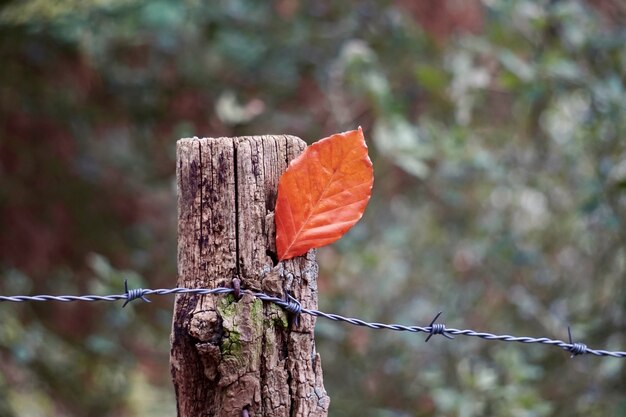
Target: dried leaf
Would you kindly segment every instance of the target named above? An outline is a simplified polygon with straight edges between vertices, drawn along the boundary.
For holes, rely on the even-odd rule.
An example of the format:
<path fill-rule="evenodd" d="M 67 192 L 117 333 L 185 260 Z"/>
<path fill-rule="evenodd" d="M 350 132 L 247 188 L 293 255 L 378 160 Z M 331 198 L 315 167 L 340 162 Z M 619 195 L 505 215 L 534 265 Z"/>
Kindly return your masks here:
<path fill-rule="evenodd" d="M 330 244 L 345 234 L 361 217 L 370 198 L 373 181 L 373 170 L 361 128 L 330 136 L 311 145 L 297 158 L 293 160 L 280 179 L 275 213 L 277 254 L 280 261 L 304 254 L 310 249 Z"/>

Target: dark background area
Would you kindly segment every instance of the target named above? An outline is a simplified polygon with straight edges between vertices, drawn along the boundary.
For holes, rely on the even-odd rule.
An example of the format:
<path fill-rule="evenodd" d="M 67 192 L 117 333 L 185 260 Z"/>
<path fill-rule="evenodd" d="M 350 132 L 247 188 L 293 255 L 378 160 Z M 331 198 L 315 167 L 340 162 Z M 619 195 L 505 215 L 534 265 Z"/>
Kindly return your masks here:
<path fill-rule="evenodd" d="M 362 221 L 336 244 L 319 250 L 320 309 L 373 321 L 426 325 L 438 310 L 449 327 L 565 339 L 570 324 L 576 338 L 594 348 L 625 350 L 626 310 L 626 5 L 622 0 L 574 1 L 507 0 L 383 1 L 249 1 L 27 0 L 3 2 L 0 8 L 0 294 L 121 293 L 125 277 L 135 287 L 172 287 L 176 280 L 175 140 L 188 136 L 225 136 L 288 133 L 311 141 L 362 125 L 375 169 L 374 195 Z M 576 357 L 552 347 L 436 337 L 424 345 L 424 336 L 375 331 L 319 320 L 316 335 L 331 403 L 330 416 L 626 416 L 624 359 Z M 151 305 L 136 303 L 122 311 L 119 304 L 0 304 L 0 416 L 170 416 L 176 414 L 168 361 L 173 298 L 154 298 Z"/>

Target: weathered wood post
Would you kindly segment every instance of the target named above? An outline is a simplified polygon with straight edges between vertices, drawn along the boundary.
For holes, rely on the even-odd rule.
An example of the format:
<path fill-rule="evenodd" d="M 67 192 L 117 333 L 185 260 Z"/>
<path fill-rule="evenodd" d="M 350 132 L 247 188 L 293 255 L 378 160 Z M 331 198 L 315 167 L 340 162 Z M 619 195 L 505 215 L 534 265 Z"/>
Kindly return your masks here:
<path fill-rule="evenodd" d="M 211 288 L 231 285 L 234 278 L 239 278 L 243 288 L 265 292 L 283 298 L 286 289 L 307 308 L 317 308 L 317 265 L 314 251 L 274 267 L 275 243 L 273 214 L 279 177 L 292 159 L 303 151 L 307 145 L 300 139 L 292 136 L 253 136 L 255 137 L 182 139 L 177 142 L 178 231 L 178 286 L 193 288 Z M 241 416 L 244 409 L 252 416 L 327 416 L 329 401 L 323 386 L 320 359 L 315 350 L 313 333 L 315 320 L 312 316 L 302 315 L 297 326 L 289 321 L 286 312 L 275 305 L 263 302 L 246 293 L 238 302 L 233 294 L 200 296 L 180 295 L 176 298 L 171 339 L 171 367 L 179 417 L 222 416 Z"/>

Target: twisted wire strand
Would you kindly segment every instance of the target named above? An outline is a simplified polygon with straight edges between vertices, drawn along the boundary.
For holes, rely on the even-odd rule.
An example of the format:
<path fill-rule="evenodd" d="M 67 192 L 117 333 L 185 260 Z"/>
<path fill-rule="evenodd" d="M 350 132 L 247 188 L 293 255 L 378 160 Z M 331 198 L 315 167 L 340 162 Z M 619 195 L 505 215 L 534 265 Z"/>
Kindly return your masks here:
<path fill-rule="evenodd" d="M 133 289 L 124 294 L 108 295 L 41 295 L 27 296 L 23 295 L 9 296 L 0 296 L 0 302 L 45 302 L 49 301 L 68 302 L 75 302 L 114 301 L 123 300 L 130 301 L 150 295 L 190 294 L 204 295 L 211 294 L 225 294 L 233 292 L 233 288 L 217 287 L 212 289 L 197 289 L 181 288 L 159 289 Z"/>
<path fill-rule="evenodd" d="M 427 340 L 434 335 L 442 335 L 448 338 L 455 336 L 477 337 L 489 341 L 497 341 L 530 344 L 541 344 L 555 346 L 571 353 L 572 357 L 579 355 L 588 354 L 600 357 L 607 357 L 622 358 L 626 357 L 626 352 L 589 348 L 583 343 L 576 343 L 571 340 L 571 332 L 569 342 L 543 337 L 514 336 L 505 334 L 501 335 L 467 329 L 448 328 L 443 323 L 434 323 L 441 313 L 434 318 L 429 326 L 406 325 L 371 322 L 359 319 L 302 307 L 299 301 L 289 295 L 286 299 L 271 296 L 261 292 L 254 292 L 247 289 L 240 292 L 256 297 L 262 301 L 274 303 L 295 316 L 295 323 L 300 314 L 306 314 L 356 326 L 360 326 L 376 330 L 387 330 L 416 333 L 425 333 L 429 335 Z M 193 289 L 180 287 L 167 289 L 138 289 L 126 290 L 125 294 L 107 295 L 39 295 L 27 296 L 23 295 L 9 296 L 0 296 L 0 302 L 44 302 L 48 301 L 69 302 L 77 302 L 112 301 L 125 300 L 124 306 L 131 301 L 138 299 L 149 302 L 145 297 L 151 295 L 192 294 L 197 295 L 220 294 L 228 294 L 236 292 L 233 288 L 219 287 L 211 289 Z"/>
<path fill-rule="evenodd" d="M 371 322 L 356 318 L 348 317 L 332 313 L 326 313 L 318 310 L 301 308 L 300 313 L 307 314 L 318 317 L 322 317 L 334 321 L 347 323 L 352 325 L 365 327 L 376 330 L 384 329 L 395 331 L 403 331 L 415 333 L 423 332 L 432 335 L 436 334 L 475 337 L 491 341 L 513 342 L 529 344 L 533 343 L 557 346 L 566 351 L 571 352 L 573 356 L 585 354 L 589 354 L 599 356 L 622 358 L 626 357 L 626 352 L 591 349 L 581 343 L 568 343 L 561 340 L 557 340 L 544 337 L 537 338 L 524 336 L 500 335 L 484 332 L 479 332 L 468 329 L 463 330 L 446 327 L 442 324 L 433 323 L 429 326 L 410 326 L 398 324 L 391 324 Z M 269 296 L 263 293 L 259 293 L 247 292 L 262 300 L 274 303 L 283 308 L 287 308 L 288 302 L 276 297 Z"/>

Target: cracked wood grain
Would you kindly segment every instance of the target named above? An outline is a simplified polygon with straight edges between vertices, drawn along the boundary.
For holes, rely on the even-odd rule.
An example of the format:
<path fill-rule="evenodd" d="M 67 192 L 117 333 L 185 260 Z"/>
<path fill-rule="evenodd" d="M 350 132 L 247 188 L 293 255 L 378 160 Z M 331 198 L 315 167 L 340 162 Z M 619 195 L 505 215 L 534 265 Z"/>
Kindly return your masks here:
<path fill-rule="evenodd" d="M 177 145 L 178 223 L 178 286 L 199 288 L 228 287 L 235 276 L 240 278 L 242 287 L 281 297 L 287 289 L 307 308 L 317 308 L 317 265 L 314 251 L 274 266 L 275 255 L 273 217 L 278 180 L 290 161 L 304 150 L 306 144 L 297 137 L 278 135 L 229 138 L 180 139 Z M 177 400 L 178 415 L 182 417 L 213 416 L 240 416 L 244 408 L 253 416 L 327 416 L 329 400 L 324 389 L 319 355 L 315 351 L 313 333 L 315 317 L 307 315 L 302 316 L 297 327 L 292 324 L 284 311 L 272 304 L 266 304 L 246 294 L 238 302 L 230 295 L 180 295 L 176 298 L 171 338 L 171 369 Z"/>

